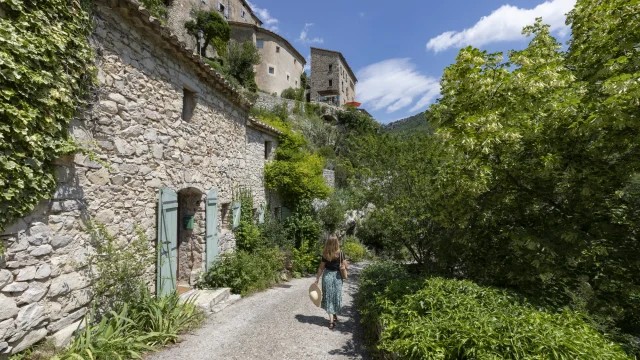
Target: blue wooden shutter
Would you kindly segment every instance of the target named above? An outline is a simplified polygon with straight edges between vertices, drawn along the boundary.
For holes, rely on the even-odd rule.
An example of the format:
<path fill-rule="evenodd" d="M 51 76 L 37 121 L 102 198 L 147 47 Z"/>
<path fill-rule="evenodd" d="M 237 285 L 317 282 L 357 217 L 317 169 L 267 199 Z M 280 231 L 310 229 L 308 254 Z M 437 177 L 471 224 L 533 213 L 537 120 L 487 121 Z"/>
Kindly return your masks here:
<path fill-rule="evenodd" d="M 232 203 L 233 223 L 233 229 L 237 228 L 239 225 L 240 221 L 241 209 L 241 205 L 240 201 L 235 201 Z"/>
<path fill-rule="evenodd" d="M 207 271 L 218 255 L 219 251 L 218 246 L 218 194 L 216 189 L 212 189 L 207 193 L 206 200 L 206 262 L 205 267 Z"/>
<path fill-rule="evenodd" d="M 264 223 L 265 219 L 265 208 L 264 204 L 261 204 L 259 210 L 259 216 L 258 220 L 260 224 Z"/>
<path fill-rule="evenodd" d="M 177 216 L 178 208 L 178 196 L 172 189 L 164 188 L 159 191 L 158 218 L 158 227 L 157 232 L 158 246 L 157 282 L 156 287 L 158 296 L 168 295 L 176 290 L 177 260 L 177 246 L 178 220 Z"/>

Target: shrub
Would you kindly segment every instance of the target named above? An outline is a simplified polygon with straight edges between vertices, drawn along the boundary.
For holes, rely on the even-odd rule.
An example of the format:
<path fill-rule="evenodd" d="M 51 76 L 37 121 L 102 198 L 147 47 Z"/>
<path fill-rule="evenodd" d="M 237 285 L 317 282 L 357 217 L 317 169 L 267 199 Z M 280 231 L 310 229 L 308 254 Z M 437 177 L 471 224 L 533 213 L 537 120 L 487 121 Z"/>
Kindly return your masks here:
<path fill-rule="evenodd" d="M 92 280 L 93 302 L 99 316 L 119 308 L 125 304 L 130 304 L 139 302 L 146 292 L 145 276 L 153 267 L 155 260 L 155 252 L 150 248 L 148 239 L 142 230 L 136 226 L 137 237 L 126 246 L 122 246 L 115 237 L 109 234 L 104 225 L 90 220 L 88 228 L 96 252 L 88 260 L 91 269 L 96 271 Z"/>
<path fill-rule="evenodd" d="M 241 205 L 239 226 L 234 231 L 236 239 L 236 245 L 237 249 L 252 252 L 256 251 L 263 246 L 263 243 L 259 228 L 254 222 L 253 213 L 253 198 L 250 189 L 243 188 L 236 191 L 235 200 L 240 201 Z"/>
<path fill-rule="evenodd" d="M 280 252 L 276 249 L 263 249 L 255 253 L 251 253 L 240 250 L 234 253 L 223 254 L 216 260 L 208 271 L 202 275 L 196 286 L 199 288 L 209 288 L 230 287 L 233 293 L 245 295 L 255 291 L 264 290 L 279 281 L 279 270 L 283 269 L 284 259 Z"/>
<path fill-rule="evenodd" d="M 294 274 L 307 274 L 314 273 L 317 269 L 320 264 L 321 260 L 320 252 L 322 251 L 319 247 L 317 241 L 310 244 L 308 242 L 304 242 L 299 249 L 292 249 L 292 253 L 293 257 L 292 261 L 293 265 L 293 270 Z"/>
<path fill-rule="evenodd" d="M 85 328 L 78 334 L 69 348 L 60 355 L 53 358 L 63 360 L 141 358 L 144 353 L 155 350 L 159 347 L 176 342 L 179 334 L 195 327 L 201 323 L 204 317 L 194 304 L 194 298 L 183 302 L 177 293 L 158 298 L 151 295 L 149 291 L 145 290 L 137 303 L 129 304 L 124 304 L 116 311 L 112 311 L 101 319 L 98 323 L 94 323 L 95 313 L 85 318 Z"/>
<path fill-rule="evenodd" d="M 536 308 L 525 300 L 508 292 L 478 285 L 468 280 L 463 281 L 438 278 L 423 279 L 409 274 L 400 266 L 387 263 L 371 266 L 364 270 L 361 276 L 361 286 L 358 301 L 370 339 L 377 337 L 375 327 L 382 325 L 377 349 L 407 359 L 445 359 L 464 358 L 487 359 L 503 358 L 516 359 L 573 359 L 577 358 L 612 359 L 627 359 L 626 355 L 619 346 L 609 341 L 586 322 L 582 316 L 569 310 L 557 312 Z"/>
<path fill-rule="evenodd" d="M 302 88 L 295 89 L 291 87 L 290 88 L 283 90 L 281 94 L 281 98 L 289 99 L 292 100 L 303 101 L 304 97 L 304 89 Z"/>
<path fill-rule="evenodd" d="M 222 17 L 217 11 L 207 11 L 199 10 L 195 15 L 195 20 L 187 21 L 184 26 L 188 34 L 194 37 L 196 43 L 199 41 L 198 32 L 202 30 L 204 43 L 200 51 L 201 56 L 206 56 L 206 50 L 211 43 L 213 43 L 215 49 L 219 56 L 223 57 L 227 55 L 227 43 L 229 42 L 231 35 L 231 27 Z"/>
<path fill-rule="evenodd" d="M 266 214 L 264 223 L 259 225 L 262 241 L 269 247 L 277 247 L 284 250 L 292 249 L 295 245 L 293 239 L 289 237 L 282 221 Z"/>
<path fill-rule="evenodd" d="M 255 75 L 254 66 L 260 64 L 260 55 L 256 46 L 248 40 L 240 44 L 232 39 L 229 43 L 229 47 L 225 61 L 225 66 L 226 72 L 244 87 L 253 92 L 257 92 L 257 86 L 255 82 Z"/>
<path fill-rule="evenodd" d="M 356 263 L 360 262 L 364 260 L 366 254 L 366 250 L 363 245 L 362 245 L 354 238 L 348 237 L 346 243 L 342 246 L 342 250 L 347 258 L 352 262 Z"/>

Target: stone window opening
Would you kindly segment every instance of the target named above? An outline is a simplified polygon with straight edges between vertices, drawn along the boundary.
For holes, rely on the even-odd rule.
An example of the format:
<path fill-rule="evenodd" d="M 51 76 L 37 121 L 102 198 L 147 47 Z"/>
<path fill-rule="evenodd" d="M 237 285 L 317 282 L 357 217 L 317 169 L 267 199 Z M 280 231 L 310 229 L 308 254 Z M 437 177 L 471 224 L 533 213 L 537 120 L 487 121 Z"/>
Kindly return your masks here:
<path fill-rule="evenodd" d="M 333 82 L 331 81 L 333 80 L 329 80 L 329 87 L 332 87 Z"/>
<path fill-rule="evenodd" d="M 270 66 L 268 70 L 270 75 L 271 73 L 272 75 L 275 74 L 275 68 Z"/>
<path fill-rule="evenodd" d="M 294 60 L 294 65 L 298 64 L 297 63 L 297 61 L 295 58 Z"/>
<path fill-rule="evenodd" d="M 280 53 L 280 47 L 278 46 L 276 46 L 276 53 Z"/>
<path fill-rule="evenodd" d="M 241 12 L 241 16 L 242 18 L 246 18 L 246 13 L 245 9 L 242 9 Z"/>
<path fill-rule="evenodd" d="M 218 10 L 221 12 L 225 13 L 226 8 L 225 7 L 220 0 L 218 3 Z"/>
<path fill-rule="evenodd" d="M 190 122 L 193 116 L 195 110 L 196 104 L 196 92 L 192 91 L 188 89 L 184 88 L 183 91 L 183 102 L 182 113 L 181 117 L 183 121 Z"/>
<path fill-rule="evenodd" d="M 256 44 L 257 48 L 262 49 L 260 48 L 264 48 L 264 40 L 260 39 L 258 39 L 257 41 L 256 39 Z"/>
<path fill-rule="evenodd" d="M 290 80 L 290 75 L 287 74 L 286 78 L 287 76 L 287 82 L 291 81 Z"/>
<path fill-rule="evenodd" d="M 295 80 L 295 85 L 298 86 L 298 82 L 299 81 Z"/>
<path fill-rule="evenodd" d="M 268 160 L 270 157 L 272 149 L 272 142 L 270 141 L 265 141 L 264 145 L 265 153 L 264 151 L 265 159 L 266 160 Z"/>
<path fill-rule="evenodd" d="M 221 204 L 220 216 L 221 222 L 221 228 L 224 230 L 232 230 L 232 220 L 230 219 L 231 215 L 230 213 L 231 203 L 225 203 Z"/>
<path fill-rule="evenodd" d="M 331 72 L 333 67 L 333 66 L 331 63 L 329 66 L 329 72 Z"/>

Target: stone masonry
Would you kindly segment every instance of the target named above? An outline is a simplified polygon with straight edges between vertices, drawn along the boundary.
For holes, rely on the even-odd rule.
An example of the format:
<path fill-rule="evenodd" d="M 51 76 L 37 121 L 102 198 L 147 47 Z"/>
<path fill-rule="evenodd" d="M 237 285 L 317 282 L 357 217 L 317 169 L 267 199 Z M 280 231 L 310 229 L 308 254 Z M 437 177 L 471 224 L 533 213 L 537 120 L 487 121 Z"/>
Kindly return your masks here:
<path fill-rule="evenodd" d="M 131 0 L 95 0 L 95 30 L 91 40 L 96 48 L 99 86 L 96 104 L 71 123 L 70 132 L 77 141 L 96 152 L 98 162 L 80 154 L 60 159 L 56 164 L 58 185 L 51 200 L 42 201 L 31 214 L 9 226 L 0 238 L 8 250 L 0 260 L 0 355 L 19 352 L 48 336 L 58 345 L 65 345 L 82 321 L 91 298 L 89 285 L 91 280 L 85 265 L 89 254 L 93 251 L 86 228 L 89 218 L 105 224 L 109 232 L 125 244 L 136 237 L 135 227 L 140 226 L 154 248 L 156 243 L 158 190 L 166 186 L 184 197 L 182 211 L 195 213 L 196 226 L 182 243 L 188 259 L 179 264 L 186 280 L 191 283 L 204 266 L 203 201 L 198 202 L 210 188 L 218 189 L 220 205 L 232 202 L 232 190 L 238 186 L 250 187 L 254 196 L 254 208 L 270 200 L 277 205 L 277 195 L 266 192 L 262 175 L 265 162 L 265 141 L 273 150 L 277 145 L 277 131 L 248 118 L 249 104 L 188 51 L 169 32 Z M 223 218 L 219 215 L 219 249 L 226 251 L 233 249 L 233 234 L 222 226 Z M 192 115 L 183 120 L 183 97 L 193 96 L 195 104 Z"/>
<path fill-rule="evenodd" d="M 356 91 L 355 87 L 357 79 L 341 52 L 311 47 L 311 58 L 310 97 L 311 101 L 322 101 L 323 97 L 327 101 L 332 101 L 336 105 L 341 106 L 348 102 L 356 101 Z"/>

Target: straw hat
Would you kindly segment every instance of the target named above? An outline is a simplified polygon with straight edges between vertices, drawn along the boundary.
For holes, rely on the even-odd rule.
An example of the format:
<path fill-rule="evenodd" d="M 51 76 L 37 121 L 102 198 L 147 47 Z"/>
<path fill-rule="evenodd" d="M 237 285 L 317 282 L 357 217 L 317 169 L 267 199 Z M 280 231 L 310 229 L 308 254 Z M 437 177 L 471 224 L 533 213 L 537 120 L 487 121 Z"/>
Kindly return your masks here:
<path fill-rule="evenodd" d="M 322 295 L 322 291 L 318 286 L 317 284 L 313 283 L 312 283 L 309 288 L 309 296 L 311 300 L 317 307 L 321 307 Z"/>

